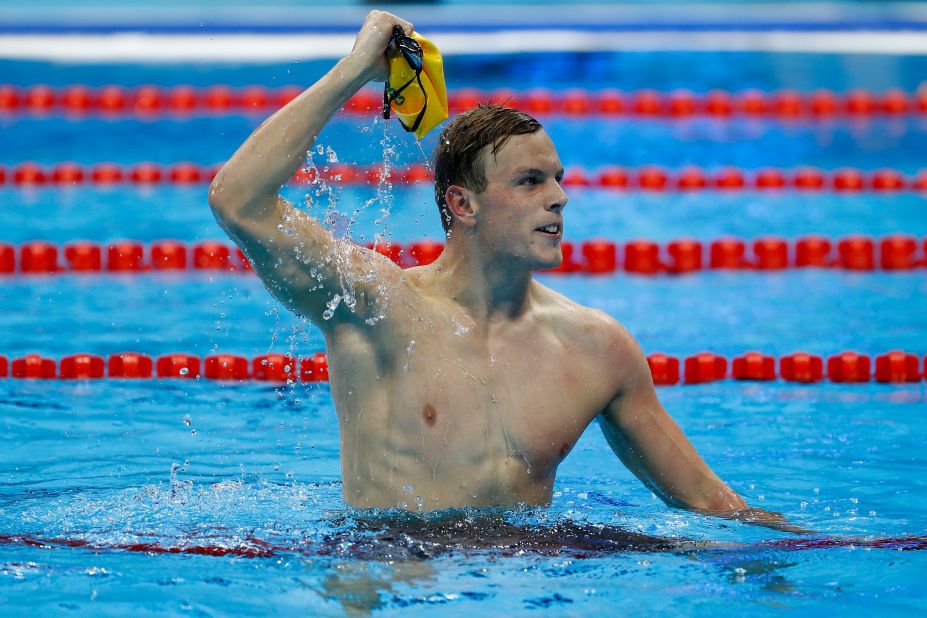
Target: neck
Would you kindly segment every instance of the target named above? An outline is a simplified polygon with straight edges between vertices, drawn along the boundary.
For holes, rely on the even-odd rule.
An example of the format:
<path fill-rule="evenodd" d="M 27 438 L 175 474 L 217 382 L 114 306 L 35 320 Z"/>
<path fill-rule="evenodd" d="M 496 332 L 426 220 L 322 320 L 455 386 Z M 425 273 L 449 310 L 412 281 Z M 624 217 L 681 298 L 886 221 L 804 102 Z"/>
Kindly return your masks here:
<path fill-rule="evenodd" d="M 491 249 L 481 246 L 477 240 L 466 233 L 455 230 L 448 240 L 440 257 L 433 265 L 436 281 L 447 296 L 462 306 L 478 324 L 488 325 L 492 322 L 517 319 L 529 309 L 532 278 L 530 268 L 505 256 L 495 255 Z"/>

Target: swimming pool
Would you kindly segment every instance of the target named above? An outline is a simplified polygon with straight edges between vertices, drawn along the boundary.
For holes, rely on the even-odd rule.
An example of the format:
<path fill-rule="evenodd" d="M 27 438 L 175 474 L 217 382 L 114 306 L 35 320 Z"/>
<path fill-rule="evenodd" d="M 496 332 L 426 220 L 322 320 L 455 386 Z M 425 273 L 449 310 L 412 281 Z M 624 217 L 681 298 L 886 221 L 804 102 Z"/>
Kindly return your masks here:
<path fill-rule="evenodd" d="M 661 387 L 660 398 L 713 468 L 753 505 L 779 511 L 816 533 L 803 538 L 666 508 L 623 468 L 593 426 L 560 468 L 551 508 L 386 522 L 342 507 L 335 417 L 327 385 L 197 380 L 24 380 L 0 379 L 3 452 L 0 456 L 0 596 L 6 613 L 163 614 L 398 614 L 547 613 L 565 615 L 678 612 L 690 615 L 841 612 L 913 614 L 924 605 L 925 531 L 925 384 L 737 382 Z M 791 268 L 777 272 L 705 269 L 685 275 L 539 275 L 544 283 L 583 303 L 602 308 L 628 326 L 646 350 L 684 357 L 707 349 L 731 359 L 751 349 L 780 357 L 799 350 L 826 357 L 849 349 L 872 356 L 897 348 L 916 354 L 923 368 L 927 316 L 920 308 L 927 284 L 923 267 L 897 272 Z M 185 271 L 2 276 L 3 340 L 0 353 L 12 359 L 34 352 L 56 359 L 75 353 L 238 354 L 251 358 L 271 352 L 305 356 L 323 349 L 319 332 L 278 307 L 255 278 L 243 272 Z M 627 114 L 542 117 L 567 166 L 642 165 L 760 168 L 893 168 L 913 176 L 925 163 L 923 115 L 816 118 L 648 118 Z M 653 240 L 780 237 L 910 234 L 924 259 L 924 194 L 780 190 L 662 192 L 575 187 L 566 214 L 567 239 Z M 0 240 L 8 243 L 136 240 L 147 244 L 169 238 L 192 243 L 223 238 L 205 203 L 205 185 L 15 186 L 9 180 L 0 187 Z M 226 158 L 262 118 L 238 113 L 80 116 L 16 113 L 0 115 L 4 143 L 0 165 L 76 163 L 196 162 L 207 167 Z M 916 88 L 918 58 L 879 58 L 897 82 L 859 83 L 855 60 L 812 56 L 801 75 L 779 71 L 797 58 L 740 54 L 734 69 L 724 54 L 576 54 L 587 75 L 619 80 L 622 89 L 831 87 Z M 15 84 L 306 84 L 326 63 L 264 67 L 63 66 L 7 60 L 4 73 Z M 379 235 L 398 242 L 441 237 L 430 187 L 396 185 L 288 187 L 294 200 L 310 194 L 322 210 L 389 196 L 388 214 L 377 201 L 366 206 L 352 232 L 365 241 Z M 423 161 L 424 154 L 397 127 L 372 118 L 344 115 L 324 131 L 318 160 L 372 165 L 390 148 L 398 165 Z M 544 73 L 544 56 L 487 56 L 476 64 L 449 63 L 450 86 L 570 88 L 579 85 L 557 62 Z M 530 84 L 514 80 L 511 65 L 527 66 Z"/>

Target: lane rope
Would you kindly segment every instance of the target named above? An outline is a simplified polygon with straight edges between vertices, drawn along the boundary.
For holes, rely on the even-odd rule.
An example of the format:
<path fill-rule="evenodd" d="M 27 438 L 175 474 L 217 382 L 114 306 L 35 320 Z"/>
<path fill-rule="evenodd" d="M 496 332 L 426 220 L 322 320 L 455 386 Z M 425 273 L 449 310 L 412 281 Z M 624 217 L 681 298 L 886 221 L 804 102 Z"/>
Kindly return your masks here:
<path fill-rule="evenodd" d="M 209 542 L 195 538 L 126 541 L 118 542 L 77 537 L 54 537 L 31 533 L 0 533 L 0 546 L 37 548 L 43 551 L 78 549 L 100 554 L 106 552 L 143 553 L 149 555 L 168 554 L 265 559 L 287 554 L 309 557 L 338 557 L 380 561 L 386 553 L 368 550 L 373 544 L 369 533 L 352 531 L 328 536 L 319 540 L 304 538 L 289 544 L 271 543 L 253 535 L 225 539 L 223 544 L 221 535 L 213 534 Z M 517 550 L 519 555 L 545 555 L 568 556 L 575 552 L 579 558 L 601 557 L 632 552 L 691 552 L 695 550 L 718 551 L 711 541 L 694 542 L 702 547 L 695 547 L 684 539 L 652 537 L 630 533 L 620 527 L 609 533 L 603 527 L 590 523 L 582 534 L 583 527 L 571 526 L 565 535 L 562 523 L 551 526 L 506 527 L 503 534 L 474 527 L 479 536 L 463 536 L 452 520 L 442 535 L 440 528 L 424 535 L 429 537 L 438 532 L 427 544 L 451 551 L 505 547 L 507 552 Z M 746 548 L 787 552 L 810 551 L 840 548 L 857 549 L 882 549 L 894 551 L 921 551 L 927 549 L 927 535 L 868 538 L 825 536 L 777 539 L 733 546 L 727 542 L 724 548 L 742 554 Z M 390 535 L 384 551 L 397 555 L 396 538 L 405 539 L 400 545 L 413 544 L 418 548 L 420 541 L 385 525 L 382 531 Z"/>
<path fill-rule="evenodd" d="M 640 192 L 764 191 L 833 192 L 837 194 L 919 192 L 927 192 L 927 168 L 912 174 L 887 168 L 868 171 L 854 168 L 827 170 L 809 166 L 786 169 L 767 167 L 751 170 L 728 166 L 708 170 L 695 166 L 672 169 L 657 165 L 647 165 L 631 168 L 614 165 L 607 165 L 592 169 L 570 165 L 561 183 L 567 187 Z M 121 165 L 107 162 L 91 164 L 64 162 L 48 165 L 27 161 L 7 167 L 0 164 L 0 187 L 7 186 L 28 190 L 41 187 L 66 188 L 80 186 L 108 187 L 116 185 L 147 187 L 164 185 L 183 186 L 199 186 L 213 180 L 223 164 L 204 165 L 188 162 L 163 164 L 148 162 Z M 423 163 L 405 166 L 361 165 L 340 163 L 316 167 L 303 167 L 294 174 L 290 184 L 303 185 L 323 182 L 343 186 L 376 185 L 384 181 L 407 186 L 433 183 L 433 171 Z"/>
<path fill-rule="evenodd" d="M 65 356 L 58 360 L 38 354 L 28 354 L 11 360 L 0 354 L 0 378 L 87 380 L 110 378 L 148 379 L 155 378 L 201 379 L 232 381 L 253 381 L 318 383 L 329 381 L 328 361 L 323 351 L 301 358 L 283 354 L 264 354 L 253 358 L 232 354 L 214 354 L 202 358 L 197 355 L 182 353 L 165 354 L 157 357 L 135 352 L 109 354 L 107 359 L 100 355 L 81 353 Z M 779 379 L 789 382 L 818 383 L 826 380 L 843 384 L 885 383 L 902 384 L 917 383 L 927 379 L 927 355 L 921 360 L 917 355 L 901 350 L 894 350 L 874 356 L 852 351 L 846 351 L 825 357 L 804 352 L 797 352 L 777 358 L 761 352 L 751 351 L 730 359 L 712 352 L 702 352 L 682 358 L 661 353 L 649 354 L 647 360 L 655 385 L 700 384 L 730 379 L 744 381 L 772 381 Z"/>
<path fill-rule="evenodd" d="M 904 234 L 893 234 L 880 239 L 856 234 L 834 240 L 812 234 L 793 241 L 773 236 L 760 237 L 750 241 L 733 237 L 725 237 L 706 242 L 686 237 L 663 244 L 641 238 L 620 244 L 606 239 L 591 239 L 577 243 L 562 241 L 563 261 L 559 267 L 541 272 L 551 274 L 609 275 L 620 271 L 641 275 L 678 275 L 709 270 L 772 272 L 805 268 L 831 268 L 856 272 L 889 271 L 910 271 L 927 267 L 927 240 Z M 126 240 L 104 245 L 86 241 L 70 242 L 61 247 L 48 241 L 32 241 L 16 245 L 0 242 L 0 276 L 20 274 L 29 276 L 77 273 L 104 273 L 131 274 L 198 270 L 220 272 L 253 272 L 251 265 L 239 248 L 220 241 L 202 241 L 189 246 L 181 241 L 163 240 L 146 245 L 138 241 Z M 429 239 L 407 243 L 389 241 L 364 245 L 405 268 L 431 264 L 439 257 L 445 246 Z"/>
<path fill-rule="evenodd" d="M 449 111 L 456 113 L 471 109 L 481 102 L 496 102 L 512 106 L 534 115 L 547 115 L 619 117 L 623 116 L 677 118 L 705 116 L 721 119 L 744 117 L 795 120 L 831 121 L 836 118 L 919 115 L 927 114 L 927 86 L 911 93 L 894 87 L 883 92 L 855 89 L 840 93 L 827 89 L 804 92 L 793 90 L 764 91 L 753 89 L 735 92 L 720 90 L 699 93 L 682 89 L 667 92 L 648 89 L 627 92 L 615 89 L 588 90 L 582 89 L 553 90 L 536 88 L 521 91 L 505 88 L 490 90 L 464 88 L 448 91 Z M 39 117 L 54 114 L 82 117 L 89 115 L 154 117 L 201 113 L 216 114 L 269 113 L 288 103 L 303 91 L 298 85 L 273 88 L 258 85 L 241 86 L 215 85 L 202 87 L 145 85 L 136 87 L 72 85 L 61 87 L 38 84 L 23 86 L 0 83 L 0 114 L 26 114 Z M 365 88 L 353 96 L 345 106 L 344 111 L 357 115 L 371 115 L 382 111 L 382 93 Z"/>
<path fill-rule="evenodd" d="M 213 533 L 209 542 L 195 538 L 124 541 L 118 542 L 77 537 L 55 537 L 32 533 L 0 533 L 0 546 L 37 548 L 43 551 L 78 549 L 90 551 L 96 554 L 107 552 L 143 553 L 149 555 L 168 554 L 265 559 L 288 553 L 307 557 L 336 556 L 378 561 L 383 559 L 384 553 L 364 551 L 372 545 L 370 533 L 353 531 L 328 536 L 316 541 L 306 538 L 290 544 L 272 543 L 250 534 L 243 537 L 226 538 L 222 544 L 222 535 Z M 519 555 L 544 555 L 569 556 L 575 550 L 580 558 L 599 557 L 630 553 L 692 550 L 718 551 L 711 541 L 701 542 L 701 547 L 693 548 L 684 539 L 652 537 L 630 533 L 620 527 L 609 533 L 601 526 L 590 523 L 582 534 L 576 534 L 584 528 L 572 526 L 565 536 L 562 523 L 551 526 L 506 527 L 503 535 L 474 526 L 479 536 L 463 536 L 452 520 L 442 535 L 440 528 L 426 533 L 426 537 L 438 532 L 428 544 L 440 541 L 440 547 L 450 551 L 477 548 L 481 549 L 505 547 L 507 551 L 518 550 Z M 894 551 L 927 551 L 927 535 L 868 537 L 808 536 L 761 541 L 750 544 L 725 544 L 724 548 L 742 554 L 746 548 L 787 552 L 812 551 L 840 548 L 857 549 L 882 549 Z M 414 543 L 417 548 L 420 541 L 385 525 L 382 531 L 390 535 L 385 551 L 397 555 L 396 538 L 407 539 L 401 544 Z"/>

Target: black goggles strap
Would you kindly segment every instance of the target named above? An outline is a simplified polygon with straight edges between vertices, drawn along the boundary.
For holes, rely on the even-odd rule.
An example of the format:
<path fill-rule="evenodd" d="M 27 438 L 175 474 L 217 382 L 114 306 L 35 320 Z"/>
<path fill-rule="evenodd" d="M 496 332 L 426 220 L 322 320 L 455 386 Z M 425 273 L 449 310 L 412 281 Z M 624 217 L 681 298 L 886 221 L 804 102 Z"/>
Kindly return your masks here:
<path fill-rule="evenodd" d="M 388 79 L 385 85 L 383 103 L 383 119 L 390 119 L 390 106 L 393 101 L 400 97 L 402 92 L 415 81 L 421 90 L 425 99 L 422 109 L 417 116 L 411 128 L 399 119 L 404 128 L 410 132 L 414 132 L 420 125 L 427 107 L 427 93 L 421 81 L 421 73 L 423 69 L 421 48 L 417 41 L 405 35 L 400 26 L 396 26 L 389 47 L 397 49 L 397 53 L 402 53 L 411 67 L 415 70 L 415 76 L 396 89 L 391 89 Z M 414 63 L 409 61 L 409 54 L 414 55 L 418 61 Z"/>

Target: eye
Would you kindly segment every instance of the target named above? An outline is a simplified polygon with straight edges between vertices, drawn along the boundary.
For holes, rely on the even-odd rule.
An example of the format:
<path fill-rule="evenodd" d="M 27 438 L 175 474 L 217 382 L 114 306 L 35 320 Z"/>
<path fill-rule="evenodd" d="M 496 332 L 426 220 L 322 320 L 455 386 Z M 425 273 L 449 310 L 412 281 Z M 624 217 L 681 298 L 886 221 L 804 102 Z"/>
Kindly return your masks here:
<path fill-rule="evenodd" d="M 539 180 L 538 178 L 533 176 L 529 176 L 524 178 L 520 180 L 518 184 L 523 185 L 533 185 L 538 184 Z"/>

